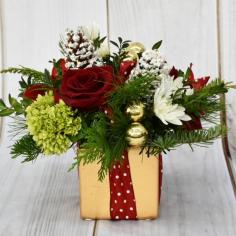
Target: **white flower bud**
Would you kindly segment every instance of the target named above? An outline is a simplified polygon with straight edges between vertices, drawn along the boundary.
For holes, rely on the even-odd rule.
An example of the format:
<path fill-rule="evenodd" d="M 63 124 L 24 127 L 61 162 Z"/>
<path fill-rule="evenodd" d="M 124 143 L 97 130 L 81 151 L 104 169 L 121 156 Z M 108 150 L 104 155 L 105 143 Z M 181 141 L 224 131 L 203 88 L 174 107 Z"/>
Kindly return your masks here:
<path fill-rule="evenodd" d="M 97 55 L 103 58 L 110 54 L 109 49 L 107 42 L 103 42 L 105 43 L 102 43 L 100 47 L 97 51 Z"/>
<path fill-rule="evenodd" d="M 97 24 L 95 23 L 94 23 L 90 26 L 82 26 L 81 28 L 84 34 L 88 39 L 93 40 L 99 37 L 100 32 Z"/>

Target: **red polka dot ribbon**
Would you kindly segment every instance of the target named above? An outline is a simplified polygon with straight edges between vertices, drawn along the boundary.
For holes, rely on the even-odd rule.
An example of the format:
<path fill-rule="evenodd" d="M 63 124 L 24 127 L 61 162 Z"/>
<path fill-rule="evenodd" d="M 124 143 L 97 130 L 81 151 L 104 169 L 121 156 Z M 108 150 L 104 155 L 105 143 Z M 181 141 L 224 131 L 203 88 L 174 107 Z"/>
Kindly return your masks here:
<path fill-rule="evenodd" d="M 135 198 L 132 181 L 128 157 L 128 153 L 129 152 L 125 151 L 122 157 L 123 158 L 123 162 L 122 163 L 118 162 L 114 165 L 113 166 L 109 173 L 110 187 L 110 211 L 111 219 L 116 220 L 126 219 L 127 220 L 133 220 L 137 219 L 137 213 L 136 209 Z"/>
<path fill-rule="evenodd" d="M 126 150 L 122 156 L 123 160 L 123 163 L 118 162 L 114 165 L 109 172 L 110 192 L 110 215 L 112 220 L 137 220 L 137 214 L 135 198 L 133 186 L 130 169 L 128 156 L 128 152 Z M 162 164 L 162 157 L 160 154 L 158 158 L 159 162 L 159 203 L 160 201 L 161 193 L 163 165 Z"/>

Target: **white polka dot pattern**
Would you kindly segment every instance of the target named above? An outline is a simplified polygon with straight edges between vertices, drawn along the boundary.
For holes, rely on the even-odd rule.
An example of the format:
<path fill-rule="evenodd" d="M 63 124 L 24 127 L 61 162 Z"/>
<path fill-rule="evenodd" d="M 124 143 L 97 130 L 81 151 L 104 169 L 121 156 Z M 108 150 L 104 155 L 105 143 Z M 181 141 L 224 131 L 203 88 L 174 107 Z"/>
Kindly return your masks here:
<path fill-rule="evenodd" d="M 110 191 L 111 195 L 110 202 L 110 211 L 111 219 L 116 220 L 132 220 L 137 219 L 137 214 L 135 200 L 134 191 L 133 189 L 131 176 L 127 151 L 125 151 L 124 155 L 121 157 L 123 158 L 122 163 L 117 163 L 111 168 L 110 173 Z"/>

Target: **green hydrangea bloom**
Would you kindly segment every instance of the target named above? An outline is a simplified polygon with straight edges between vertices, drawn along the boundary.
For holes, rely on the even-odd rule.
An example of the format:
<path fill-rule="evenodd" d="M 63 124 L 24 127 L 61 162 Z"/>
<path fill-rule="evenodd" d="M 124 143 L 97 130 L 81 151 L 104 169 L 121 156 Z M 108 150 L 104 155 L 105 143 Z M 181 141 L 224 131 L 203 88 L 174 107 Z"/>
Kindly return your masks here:
<path fill-rule="evenodd" d="M 75 112 L 61 100 L 58 104 L 54 104 L 54 97 L 51 91 L 43 96 L 39 95 L 35 101 L 31 105 L 27 107 L 26 112 L 26 121 L 28 128 L 29 132 L 33 137 L 34 140 L 40 148 L 41 148 L 45 155 L 56 154 L 60 154 L 68 150 L 71 144 L 71 142 L 67 135 L 76 136 L 81 128 L 81 118 L 75 116 Z"/>

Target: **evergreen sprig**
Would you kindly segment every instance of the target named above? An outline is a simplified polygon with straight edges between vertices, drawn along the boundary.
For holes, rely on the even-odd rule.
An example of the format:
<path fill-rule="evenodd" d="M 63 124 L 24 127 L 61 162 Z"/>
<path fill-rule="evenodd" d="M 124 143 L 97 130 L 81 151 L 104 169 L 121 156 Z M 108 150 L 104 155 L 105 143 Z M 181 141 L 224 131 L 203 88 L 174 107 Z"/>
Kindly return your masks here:
<path fill-rule="evenodd" d="M 9 133 L 11 138 L 14 139 L 17 137 L 21 137 L 27 134 L 28 134 L 27 126 L 26 122 L 26 118 L 23 116 L 12 116 L 13 121 L 10 123 L 9 124 Z"/>
<path fill-rule="evenodd" d="M 82 144 L 81 145 L 78 151 L 77 163 L 81 163 L 86 164 L 94 162 L 101 163 L 101 168 L 99 171 L 99 178 L 100 180 L 104 179 L 105 176 L 108 170 L 105 166 L 109 166 L 108 162 L 110 162 L 110 148 L 107 142 L 107 138 L 106 134 L 107 126 L 106 128 L 107 123 L 105 117 L 105 116 L 100 115 L 100 117 L 95 120 L 94 121 L 91 127 L 88 127 L 86 131 L 85 130 L 86 134 L 85 139 L 86 137 L 86 142 Z"/>
<path fill-rule="evenodd" d="M 193 144 L 201 144 L 206 145 L 211 144 L 212 141 L 222 135 L 225 135 L 227 131 L 226 127 L 219 125 L 215 126 L 208 129 L 195 130 L 191 131 L 185 130 L 180 130 L 172 132 L 169 132 L 163 135 L 158 136 L 158 137 L 146 144 L 149 149 L 149 154 L 156 155 L 157 155 L 163 152 L 164 153 L 173 149 L 180 145 L 185 144 L 189 144 L 190 146 Z"/>
<path fill-rule="evenodd" d="M 14 159 L 21 156 L 25 158 L 24 159 L 21 163 L 36 160 L 40 153 L 42 153 L 41 149 L 37 146 L 31 135 L 26 135 L 22 137 L 17 141 L 16 141 L 11 150 L 11 154 Z"/>
<path fill-rule="evenodd" d="M 75 162 L 70 169 L 73 169 L 77 165 L 81 163 L 84 164 L 95 162 L 99 163 L 101 167 L 100 168 L 98 174 L 99 180 L 103 180 L 111 166 L 116 162 L 122 160 L 122 155 L 125 150 L 128 146 L 126 139 L 126 131 L 130 125 L 131 121 L 125 114 L 114 108 L 113 113 L 114 119 L 112 123 L 103 113 L 96 114 L 93 121 L 92 125 L 83 131 L 85 134 L 85 142 L 81 144 L 78 150 L 78 155 Z"/>
<path fill-rule="evenodd" d="M 111 107 L 117 107 L 121 108 L 122 106 L 134 103 L 140 101 L 145 98 L 149 93 L 150 95 L 150 90 L 152 87 L 152 82 L 157 79 L 156 77 L 150 74 L 144 74 L 146 75 L 141 75 L 137 76 L 128 83 L 118 86 L 116 90 L 111 94 L 108 102 Z"/>
<path fill-rule="evenodd" d="M 19 67 L 11 67 L 7 69 L 5 69 L 1 71 L 0 72 L 1 73 L 6 73 L 17 74 L 21 74 L 21 75 L 39 79 L 42 79 L 40 78 L 44 77 L 44 73 L 41 72 L 33 69 L 21 66 Z"/>
<path fill-rule="evenodd" d="M 45 69 L 44 73 L 27 67 L 19 66 L 21 67 L 11 67 L 7 69 L 5 69 L 1 71 L 0 72 L 1 73 L 21 74 L 23 76 L 32 78 L 32 83 L 40 83 L 51 86 L 53 85 L 49 71 Z"/>
<path fill-rule="evenodd" d="M 195 91 L 193 95 L 189 96 L 185 96 L 181 103 L 186 109 L 188 112 L 193 113 L 196 111 L 202 111 L 207 112 L 218 111 L 220 107 L 216 109 L 219 104 L 219 95 L 220 95 L 227 92 L 229 90 L 228 89 L 224 81 L 220 79 L 216 79 L 198 91 Z"/>
<path fill-rule="evenodd" d="M 193 115 L 197 117 L 202 117 L 202 118 L 211 122 L 214 123 L 214 116 L 217 116 L 217 112 L 221 111 L 225 109 L 225 104 L 221 101 L 220 96 L 222 94 L 226 93 L 228 90 L 228 84 L 223 81 L 224 80 L 219 79 L 215 79 L 200 90 L 195 90 L 193 95 L 189 96 L 185 94 L 182 95 L 184 96 L 175 96 L 173 102 L 179 104 L 185 108 L 187 113 Z"/>

